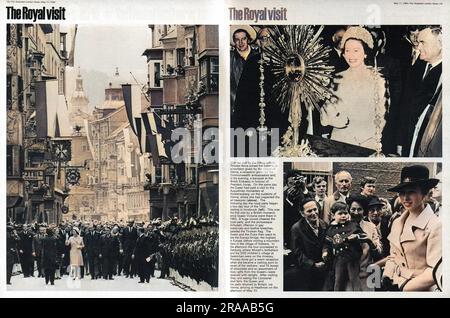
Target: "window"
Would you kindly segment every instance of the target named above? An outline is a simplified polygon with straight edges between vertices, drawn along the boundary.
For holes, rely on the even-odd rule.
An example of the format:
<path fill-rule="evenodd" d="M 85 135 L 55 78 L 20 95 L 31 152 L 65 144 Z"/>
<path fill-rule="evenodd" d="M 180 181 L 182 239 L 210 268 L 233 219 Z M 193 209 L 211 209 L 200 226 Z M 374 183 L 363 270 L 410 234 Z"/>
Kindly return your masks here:
<path fill-rule="evenodd" d="M 7 175 L 10 176 L 14 175 L 13 162 L 13 146 L 11 145 L 7 145 Z"/>
<path fill-rule="evenodd" d="M 12 109 L 12 88 L 11 83 L 12 79 L 12 75 L 7 75 L 7 109 Z"/>
<path fill-rule="evenodd" d="M 159 167 L 155 167 L 155 182 L 157 183 L 161 183 L 162 181 L 162 170 L 161 166 L 157 166 Z"/>
<path fill-rule="evenodd" d="M 21 76 L 18 76 L 18 107 L 19 111 L 23 112 L 24 96 L 24 89 L 23 80 Z"/>
<path fill-rule="evenodd" d="M 200 66 L 200 79 L 205 89 L 206 93 L 218 92 L 219 82 L 219 61 L 217 56 L 212 57 L 206 57 L 201 61 Z"/>
<path fill-rule="evenodd" d="M 66 34 L 60 34 L 60 48 L 61 54 L 63 58 L 67 58 L 66 43 Z"/>
<path fill-rule="evenodd" d="M 165 52 L 166 58 L 166 71 L 165 73 L 169 75 L 173 74 L 175 69 L 174 64 L 174 56 L 173 51 L 167 51 Z"/>
<path fill-rule="evenodd" d="M 160 79 L 161 75 L 161 65 L 159 62 L 154 64 L 154 87 L 161 87 Z"/>
<path fill-rule="evenodd" d="M 184 48 L 182 49 L 177 49 L 177 67 L 178 65 L 182 66 L 185 65 L 185 52 Z"/>
<path fill-rule="evenodd" d="M 185 40 L 185 61 L 184 65 L 187 66 L 195 66 L 195 58 L 193 48 L 193 37 L 187 37 Z"/>
<path fill-rule="evenodd" d="M 62 67 L 59 72 L 58 85 L 58 94 L 60 95 L 64 95 L 65 91 L 64 86 L 64 78 L 65 74 L 64 72 L 64 68 Z"/>
<path fill-rule="evenodd" d="M 210 89 L 211 92 L 218 92 L 219 64 L 219 58 L 217 57 L 211 57 L 210 60 L 210 72 L 211 76 Z"/>

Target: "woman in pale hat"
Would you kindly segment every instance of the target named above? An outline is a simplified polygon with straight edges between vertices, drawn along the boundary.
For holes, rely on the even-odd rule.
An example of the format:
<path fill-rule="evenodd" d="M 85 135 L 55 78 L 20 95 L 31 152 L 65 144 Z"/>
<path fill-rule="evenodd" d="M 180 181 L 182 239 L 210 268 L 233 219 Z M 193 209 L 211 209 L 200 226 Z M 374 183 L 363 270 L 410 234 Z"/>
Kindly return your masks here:
<path fill-rule="evenodd" d="M 65 245 L 70 246 L 70 256 L 71 276 L 73 279 L 80 278 L 81 274 L 80 270 L 80 266 L 84 266 L 82 254 L 82 249 L 84 248 L 84 244 L 83 239 L 80 235 L 80 230 L 76 227 L 72 227 L 72 236 L 69 238 L 66 237 Z"/>
<path fill-rule="evenodd" d="M 442 244 L 441 221 L 434 213 L 430 206 L 425 201 L 428 191 L 434 187 L 440 181 L 429 177 L 429 169 L 421 164 L 403 168 L 401 172 L 401 183 L 388 191 L 398 192 L 400 201 L 406 210 L 393 222 L 391 231 L 388 237 L 390 244 L 390 254 L 387 259 L 384 270 L 383 279 L 385 289 L 391 290 L 414 291 L 425 291 L 436 290 L 432 272 L 442 256 Z"/>
<path fill-rule="evenodd" d="M 374 46 L 373 39 L 370 33 L 363 27 L 355 26 L 347 29 L 341 41 L 342 54 L 350 68 L 337 74 L 335 79 L 337 100 L 322 107 L 321 112 L 321 125 L 334 127 L 330 139 L 380 151 L 381 151 L 381 133 L 385 124 L 385 115 L 388 103 L 386 95 L 385 81 L 377 70 L 371 66 L 372 60 L 372 53 Z M 377 139 L 377 130 L 379 134 Z"/>

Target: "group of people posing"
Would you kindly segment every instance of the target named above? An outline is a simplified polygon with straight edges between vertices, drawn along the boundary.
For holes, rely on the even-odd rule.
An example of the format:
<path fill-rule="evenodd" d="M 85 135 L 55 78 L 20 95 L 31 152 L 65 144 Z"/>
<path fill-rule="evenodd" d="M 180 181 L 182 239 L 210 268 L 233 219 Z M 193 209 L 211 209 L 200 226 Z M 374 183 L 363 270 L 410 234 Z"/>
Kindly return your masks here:
<path fill-rule="evenodd" d="M 334 67 L 333 78 L 329 85 L 334 97 L 322 103 L 318 109 L 314 109 L 311 117 L 307 117 L 308 110 L 302 105 L 302 120 L 300 124 L 300 139 L 310 134 L 384 153 L 385 155 L 410 157 L 415 156 L 442 157 L 441 103 L 442 45 L 442 32 L 440 26 L 425 26 L 390 26 L 386 27 L 334 26 L 325 27 L 323 34 L 324 42 L 330 49 L 326 65 Z M 270 27 L 256 26 L 240 26 L 232 32 L 231 67 L 231 128 L 257 128 L 259 123 L 261 88 L 265 100 L 266 123 L 269 128 L 280 128 L 280 137 L 288 126 L 288 114 L 283 114 L 271 97 L 271 89 L 276 83 L 271 82 L 271 61 L 264 58 L 264 47 L 270 46 Z M 260 85 L 260 78 L 264 78 L 264 86 Z M 263 68 L 259 65 L 264 60 Z"/>
<path fill-rule="evenodd" d="M 372 291 L 376 290 L 393 291 L 420 291 L 437 290 L 441 280 L 435 274 L 442 258 L 441 222 L 439 216 L 441 204 L 432 191 L 438 186 L 439 179 L 429 178 L 429 169 L 421 165 L 405 166 L 401 172 L 401 183 L 387 190 L 398 194 L 389 200 L 375 196 L 376 178 L 366 177 L 362 179 L 358 193 L 352 193 L 352 177 L 348 171 L 338 171 L 334 178 L 337 191 L 327 197 L 326 192 L 326 180 L 322 177 L 314 177 L 312 193 L 306 186 L 304 177 L 297 171 L 291 171 L 288 175 L 284 201 L 285 245 L 288 253 L 285 258 L 284 289 L 288 291 Z"/>
<path fill-rule="evenodd" d="M 183 276 L 188 276 L 199 281 L 204 280 L 217 285 L 218 249 L 218 225 L 205 220 L 194 221 L 186 225 L 180 223 L 177 218 L 163 224 L 157 220 L 147 224 L 130 222 L 126 224 L 120 224 L 108 222 L 64 222 L 57 226 L 53 224 L 7 224 L 7 283 L 11 284 L 14 264 L 19 264 L 24 277 L 33 277 L 37 269 L 37 276 L 46 278 L 44 283 L 54 285 L 55 280 L 68 273 L 73 280 L 85 278 L 88 274 L 92 280 L 100 279 L 113 280 L 116 275 L 124 275 L 128 278 L 139 277 L 139 283 L 150 283 L 150 277 L 154 277 L 156 267 L 160 270 L 160 278 L 169 277 L 170 268 L 177 270 Z"/>

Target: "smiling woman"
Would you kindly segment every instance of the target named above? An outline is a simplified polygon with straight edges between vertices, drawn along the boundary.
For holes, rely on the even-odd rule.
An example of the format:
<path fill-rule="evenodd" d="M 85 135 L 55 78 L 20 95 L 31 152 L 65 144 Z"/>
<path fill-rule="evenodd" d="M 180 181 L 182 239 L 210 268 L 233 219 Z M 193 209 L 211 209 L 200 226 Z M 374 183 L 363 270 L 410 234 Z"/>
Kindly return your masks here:
<path fill-rule="evenodd" d="M 401 174 L 401 183 L 388 191 L 398 192 L 400 201 L 405 208 L 405 212 L 393 222 L 391 232 L 388 237 L 390 244 L 390 254 L 387 260 L 384 271 L 384 284 L 386 289 L 409 291 L 422 291 L 437 290 L 433 277 L 433 270 L 442 256 L 441 244 L 442 244 L 441 222 L 432 209 L 425 201 L 427 194 L 440 180 L 429 178 L 429 170 L 425 166 L 417 165 L 403 168 Z"/>
<path fill-rule="evenodd" d="M 375 150 L 381 154 L 381 133 L 385 124 L 386 102 L 385 96 L 386 94 L 385 81 L 376 69 L 368 65 L 367 59 L 373 48 L 373 40 L 369 32 L 361 27 L 350 27 L 345 33 L 342 39 L 343 55 L 350 68 L 338 74 L 336 81 L 337 87 L 336 94 L 338 100 L 324 106 L 321 110 L 321 125 L 334 127 L 331 139 Z"/>

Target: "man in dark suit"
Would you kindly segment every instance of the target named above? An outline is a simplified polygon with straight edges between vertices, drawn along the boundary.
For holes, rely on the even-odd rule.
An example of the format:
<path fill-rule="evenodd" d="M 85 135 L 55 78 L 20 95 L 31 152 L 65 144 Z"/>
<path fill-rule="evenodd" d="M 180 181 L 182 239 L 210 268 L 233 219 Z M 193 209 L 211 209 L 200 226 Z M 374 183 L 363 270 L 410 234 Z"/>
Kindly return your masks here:
<path fill-rule="evenodd" d="M 96 230 L 96 226 L 94 224 L 90 229 L 85 235 L 84 240 L 86 248 L 89 268 L 89 271 L 91 275 L 91 279 L 96 279 L 100 276 L 99 265 L 100 243 L 101 233 Z"/>
<path fill-rule="evenodd" d="M 41 240 L 41 248 L 42 268 L 44 273 L 46 285 L 50 282 L 53 286 L 55 278 L 55 273 L 57 266 L 58 240 L 58 239 L 51 228 L 46 228 L 46 235 L 42 235 Z"/>
<path fill-rule="evenodd" d="M 326 224 L 319 217 L 319 213 L 320 207 L 314 199 L 310 198 L 306 198 L 302 203 L 300 212 L 302 216 L 299 221 L 294 224 L 291 229 L 291 241 L 290 248 L 294 256 L 295 262 L 295 267 L 291 268 L 285 272 L 285 283 L 284 290 L 318 291 L 322 290 L 325 277 L 325 264 L 322 258 L 322 249 L 324 242 L 326 230 Z"/>
<path fill-rule="evenodd" d="M 38 277 L 44 277 L 44 275 L 42 269 L 42 259 L 41 255 L 42 249 L 42 240 L 44 239 L 45 235 L 46 228 L 44 226 L 40 226 L 39 228 L 39 232 L 33 237 L 32 244 L 32 254 L 36 262 L 38 274 Z"/>
<path fill-rule="evenodd" d="M 19 228 L 18 234 L 20 238 L 19 245 L 19 254 L 22 270 L 24 277 L 34 276 L 34 260 L 32 254 L 32 244 L 34 235 L 31 229 L 26 224 L 21 228 Z"/>
<path fill-rule="evenodd" d="M 329 46 L 332 48 L 329 55 L 329 64 L 334 66 L 334 74 L 339 73 L 347 69 L 349 66 L 345 60 L 342 55 L 341 44 L 341 40 L 348 26 L 340 25 L 342 26 L 336 26 L 333 33 Z"/>
<path fill-rule="evenodd" d="M 122 229 L 121 237 L 123 249 L 123 271 L 126 277 L 132 276 L 131 271 L 131 265 L 132 261 L 131 256 L 133 252 L 138 236 L 136 228 L 134 226 L 134 221 L 129 221 L 127 226 Z"/>
<path fill-rule="evenodd" d="M 99 257 L 102 262 L 102 271 L 104 279 L 113 280 L 114 269 L 117 264 L 117 258 L 119 254 L 121 249 L 121 244 L 118 236 L 116 230 L 112 230 L 106 226 L 104 230 L 104 234 L 100 240 L 100 252 Z M 111 231 L 116 231 L 116 232 L 112 233 Z"/>
<path fill-rule="evenodd" d="M 7 281 L 7 285 L 11 285 L 11 280 L 13 268 L 13 266 L 16 262 L 18 258 L 18 252 L 17 247 L 19 243 L 20 239 L 15 230 L 13 225 L 8 223 L 7 230 Z"/>
<path fill-rule="evenodd" d="M 149 282 L 150 278 L 150 270 L 148 264 L 150 261 L 150 246 L 148 238 L 144 233 L 144 228 L 138 228 L 138 236 L 135 247 L 133 251 L 132 257 L 136 262 L 138 275 L 140 279 L 139 283 Z"/>
<path fill-rule="evenodd" d="M 307 190 L 306 185 L 306 178 L 302 176 L 300 170 L 289 170 L 286 175 L 286 184 L 284 188 L 284 204 L 283 209 L 284 231 L 284 241 L 286 245 L 291 241 L 290 236 L 290 231 L 293 224 L 297 222 L 300 217 L 298 212 L 301 204 L 303 200 L 307 197 L 314 197 L 314 195 Z"/>
<path fill-rule="evenodd" d="M 399 134 L 402 136 L 401 143 L 402 156 L 407 156 L 411 157 L 417 155 L 420 141 L 433 109 L 440 92 L 441 86 L 442 62 L 442 49 L 441 28 L 432 26 L 424 29 L 419 32 L 418 38 L 419 61 L 414 64 L 411 69 L 411 73 L 406 83 L 403 98 L 402 113 Z"/>

